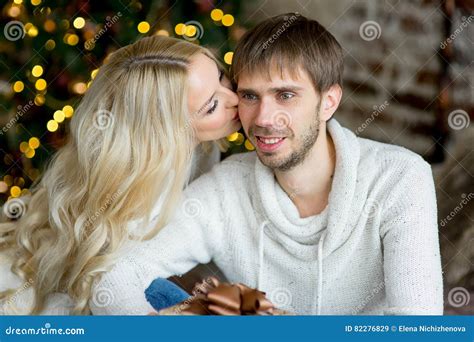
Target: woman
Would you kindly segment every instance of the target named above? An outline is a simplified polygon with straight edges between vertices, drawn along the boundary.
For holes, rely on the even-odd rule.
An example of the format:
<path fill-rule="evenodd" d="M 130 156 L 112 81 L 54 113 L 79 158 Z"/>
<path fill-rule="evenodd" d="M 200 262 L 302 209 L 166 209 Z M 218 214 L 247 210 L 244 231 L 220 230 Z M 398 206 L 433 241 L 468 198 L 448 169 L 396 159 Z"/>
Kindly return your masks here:
<path fill-rule="evenodd" d="M 8 255 L 10 264 L 4 260 L 0 288 L 0 309 L 5 313 L 87 314 L 93 281 L 107 271 L 131 240 L 151 238 L 167 223 L 189 178 L 194 151 L 200 143 L 220 139 L 239 129 L 240 125 L 237 113 L 237 96 L 230 90 L 217 61 L 207 49 L 181 40 L 157 36 L 144 39 L 116 51 L 102 67 L 72 118 L 69 140 L 56 154 L 41 179 L 31 189 L 32 194 L 24 215 L 17 219 L 0 224 L 0 247 L 3 255 Z M 127 221 L 152 220 L 156 223 L 150 231 L 131 231 L 127 228 Z M 157 200 L 162 204 L 159 212 L 151 212 Z M 31 312 L 16 309 L 23 309 L 26 304 L 31 305 Z M 9 201 L 5 205 L 7 217 Z"/>

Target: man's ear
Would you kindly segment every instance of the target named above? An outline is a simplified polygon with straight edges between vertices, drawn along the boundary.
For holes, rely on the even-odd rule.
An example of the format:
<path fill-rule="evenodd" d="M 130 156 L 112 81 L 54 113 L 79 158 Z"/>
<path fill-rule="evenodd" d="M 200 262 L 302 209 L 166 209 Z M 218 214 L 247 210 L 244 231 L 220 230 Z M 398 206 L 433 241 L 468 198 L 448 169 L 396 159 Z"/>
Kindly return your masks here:
<path fill-rule="evenodd" d="M 322 94 L 321 101 L 321 105 L 320 118 L 324 121 L 328 121 L 336 111 L 340 103 L 342 95 L 342 89 L 340 85 L 336 84 L 332 86 L 326 91 Z"/>

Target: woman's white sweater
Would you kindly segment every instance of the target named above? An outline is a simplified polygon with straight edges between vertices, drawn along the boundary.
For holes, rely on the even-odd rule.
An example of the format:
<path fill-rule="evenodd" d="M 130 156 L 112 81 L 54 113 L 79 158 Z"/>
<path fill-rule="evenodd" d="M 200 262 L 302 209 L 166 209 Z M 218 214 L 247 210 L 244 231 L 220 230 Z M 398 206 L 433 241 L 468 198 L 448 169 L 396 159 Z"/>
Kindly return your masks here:
<path fill-rule="evenodd" d="M 328 124 L 328 131 L 334 141 L 336 152 L 336 166 L 328 206 L 321 214 L 301 219 L 296 207 L 279 185 L 270 169 L 261 164 L 255 153 L 234 155 L 194 182 L 186 189 L 184 199 L 173 222 L 162 230 L 154 239 L 136 245 L 107 273 L 95 285 L 91 306 L 93 314 L 146 314 L 153 310 L 145 298 L 144 292 L 154 278 L 183 274 L 199 263 L 206 263 L 213 260 L 231 282 L 241 282 L 264 291 L 277 306 L 302 314 L 364 314 L 427 315 L 443 313 L 443 291 L 441 263 L 439 249 L 435 190 L 430 166 L 419 156 L 403 148 L 359 138 L 332 119 Z"/>

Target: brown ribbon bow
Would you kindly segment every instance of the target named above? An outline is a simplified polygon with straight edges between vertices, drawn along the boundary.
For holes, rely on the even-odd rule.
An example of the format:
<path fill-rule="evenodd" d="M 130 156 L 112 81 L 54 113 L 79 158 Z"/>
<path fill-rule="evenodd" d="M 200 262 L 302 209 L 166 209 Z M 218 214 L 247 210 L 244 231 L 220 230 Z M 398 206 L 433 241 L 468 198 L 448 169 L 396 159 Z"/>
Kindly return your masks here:
<path fill-rule="evenodd" d="M 182 314 L 195 315 L 272 315 L 274 310 L 273 304 L 265 297 L 265 293 L 256 289 L 252 289 L 247 286 L 240 283 L 235 284 L 221 283 L 214 277 L 210 277 L 205 280 L 194 287 L 193 293 L 197 294 L 190 300 L 188 305 L 183 309 Z"/>

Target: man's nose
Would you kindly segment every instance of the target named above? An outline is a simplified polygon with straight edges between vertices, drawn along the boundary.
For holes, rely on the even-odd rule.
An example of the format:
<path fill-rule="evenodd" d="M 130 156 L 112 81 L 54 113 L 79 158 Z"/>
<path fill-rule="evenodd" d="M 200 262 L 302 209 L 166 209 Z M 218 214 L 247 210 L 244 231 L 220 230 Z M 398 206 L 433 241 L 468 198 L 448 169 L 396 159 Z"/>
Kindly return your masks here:
<path fill-rule="evenodd" d="M 268 99 L 263 98 L 260 102 L 257 111 L 255 119 L 255 123 L 257 126 L 266 127 L 272 127 L 274 124 L 275 113 L 279 112 L 277 106 Z"/>

